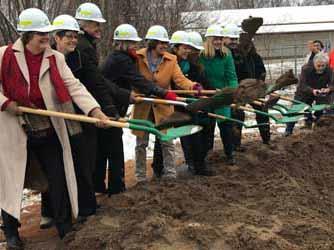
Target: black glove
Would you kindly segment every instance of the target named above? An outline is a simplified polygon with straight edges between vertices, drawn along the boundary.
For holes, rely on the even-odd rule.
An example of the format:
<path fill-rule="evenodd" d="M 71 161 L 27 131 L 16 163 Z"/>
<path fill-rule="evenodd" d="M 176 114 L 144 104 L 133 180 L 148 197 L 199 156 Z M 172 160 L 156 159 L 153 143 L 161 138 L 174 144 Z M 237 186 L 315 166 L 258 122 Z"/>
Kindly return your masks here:
<path fill-rule="evenodd" d="M 103 108 L 103 112 L 108 116 L 114 120 L 118 120 L 120 117 L 119 111 L 118 110 L 116 106 L 114 105 L 108 105 Z"/>

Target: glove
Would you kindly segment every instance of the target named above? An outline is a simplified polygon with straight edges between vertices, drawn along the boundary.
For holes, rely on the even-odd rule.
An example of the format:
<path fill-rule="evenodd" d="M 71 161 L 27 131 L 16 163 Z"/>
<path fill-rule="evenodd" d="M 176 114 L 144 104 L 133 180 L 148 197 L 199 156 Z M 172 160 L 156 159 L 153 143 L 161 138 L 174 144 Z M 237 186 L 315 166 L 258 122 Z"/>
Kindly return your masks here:
<path fill-rule="evenodd" d="M 167 92 L 164 97 L 164 99 L 169 100 L 176 101 L 177 100 L 177 96 L 174 92 L 170 91 L 167 91 Z"/>
<path fill-rule="evenodd" d="M 114 119 L 114 120 L 118 120 L 120 117 L 120 115 L 118 111 L 116 106 L 114 105 L 109 105 L 107 106 L 103 109 L 103 112 L 108 116 Z"/>
<path fill-rule="evenodd" d="M 192 90 L 194 90 L 198 91 L 198 93 L 194 95 L 196 96 L 200 96 L 201 94 L 201 92 L 203 89 L 202 85 L 199 83 L 195 83 L 192 88 Z"/>

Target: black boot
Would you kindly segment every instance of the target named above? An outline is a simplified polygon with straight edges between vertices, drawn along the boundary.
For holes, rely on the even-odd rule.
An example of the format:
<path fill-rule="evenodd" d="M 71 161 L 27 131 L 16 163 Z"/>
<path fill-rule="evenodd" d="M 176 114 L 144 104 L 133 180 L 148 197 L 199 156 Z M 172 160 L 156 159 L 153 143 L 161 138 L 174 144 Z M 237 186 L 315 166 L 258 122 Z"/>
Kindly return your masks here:
<path fill-rule="evenodd" d="M 210 169 L 204 161 L 202 162 L 196 162 L 194 165 L 195 169 L 194 170 L 194 175 L 209 176 L 214 176 L 217 174 L 214 171 Z"/>
<path fill-rule="evenodd" d="M 233 155 L 230 155 L 226 157 L 226 164 L 232 166 L 236 164 L 236 161 Z"/>
<path fill-rule="evenodd" d="M 17 220 L 13 217 L 4 211 L 2 211 L 2 216 L 4 225 L 1 228 L 4 232 L 7 244 L 7 249 L 16 250 L 24 249 L 23 248 L 23 243 L 19 236 L 19 234 L 18 230 L 19 224 Z"/>

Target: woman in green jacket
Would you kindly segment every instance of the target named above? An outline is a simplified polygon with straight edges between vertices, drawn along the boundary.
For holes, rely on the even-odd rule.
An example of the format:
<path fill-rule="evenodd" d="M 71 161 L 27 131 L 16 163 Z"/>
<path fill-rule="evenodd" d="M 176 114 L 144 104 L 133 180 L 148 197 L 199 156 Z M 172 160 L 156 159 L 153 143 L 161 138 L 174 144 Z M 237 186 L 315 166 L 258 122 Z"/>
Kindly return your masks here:
<path fill-rule="evenodd" d="M 223 28 L 218 25 L 211 25 L 207 30 L 205 37 L 204 49 L 201 54 L 199 61 L 203 66 L 208 82 L 209 88 L 219 89 L 227 87 L 237 88 L 238 83 L 233 60 L 231 53 L 223 44 Z M 218 121 L 218 125 L 225 152 L 227 159 L 227 163 L 231 165 L 236 164 L 233 156 L 233 146 L 232 123 L 227 121 Z M 231 117 L 231 111 L 230 107 L 222 107 L 213 111 L 216 113 L 227 117 Z M 214 141 L 215 122 L 212 122 L 211 135 L 208 139 L 208 149 L 212 149 Z"/>

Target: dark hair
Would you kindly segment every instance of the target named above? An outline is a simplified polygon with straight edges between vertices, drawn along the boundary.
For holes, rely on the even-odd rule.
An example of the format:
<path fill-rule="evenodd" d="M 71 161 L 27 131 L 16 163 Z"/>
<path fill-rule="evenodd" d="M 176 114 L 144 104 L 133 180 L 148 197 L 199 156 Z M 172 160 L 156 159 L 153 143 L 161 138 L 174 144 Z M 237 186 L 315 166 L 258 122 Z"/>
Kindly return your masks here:
<path fill-rule="evenodd" d="M 157 46 L 159 43 L 159 41 L 157 40 L 148 40 L 147 45 L 148 50 L 151 51 L 149 50 L 154 50 Z"/>
<path fill-rule="evenodd" d="M 57 31 L 56 30 L 55 35 L 61 37 L 59 38 L 63 38 L 65 35 L 67 31 L 68 30 L 59 30 L 61 31 Z"/>
<path fill-rule="evenodd" d="M 323 48 L 324 50 L 324 45 L 322 41 L 318 40 L 314 40 L 313 43 L 319 43 L 322 50 Z"/>
<path fill-rule="evenodd" d="M 21 38 L 21 40 L 24 46 L 28 44 L 32 39 L 32 38 L 35 33 L 36 32 L 30 31 L 22 33 Z"/>

